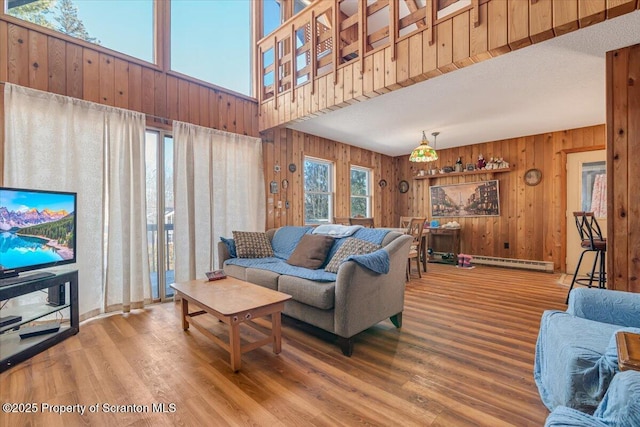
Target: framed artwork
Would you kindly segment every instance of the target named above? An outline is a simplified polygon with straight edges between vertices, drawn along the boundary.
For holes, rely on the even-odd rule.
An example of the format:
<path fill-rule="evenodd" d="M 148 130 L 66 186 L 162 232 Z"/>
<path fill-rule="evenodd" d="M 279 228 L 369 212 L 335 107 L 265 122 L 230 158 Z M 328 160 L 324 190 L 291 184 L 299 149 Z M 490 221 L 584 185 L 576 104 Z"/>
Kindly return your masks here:
<path fill-rule="evenodd" d="M 499 189 L 499 180 L 490 180 L 487 181 L 448 185 L 434 186 L 430 186 L 430 205 L 432 218 L 445 217 L 465 217 L 496 216 L 500 216 Z"/>

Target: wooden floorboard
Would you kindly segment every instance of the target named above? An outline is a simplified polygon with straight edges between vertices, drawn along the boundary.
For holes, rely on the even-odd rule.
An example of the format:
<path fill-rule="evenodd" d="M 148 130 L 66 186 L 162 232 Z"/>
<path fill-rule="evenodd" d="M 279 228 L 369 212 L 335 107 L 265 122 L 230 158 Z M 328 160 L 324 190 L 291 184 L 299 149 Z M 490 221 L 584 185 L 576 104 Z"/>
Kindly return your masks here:
<path fill-rule="evenodd" d="M 283 319 L 282 353 L 274 355 L 269 345 L 242 355 L 242 367 L 239 373 L 231 373 L 228 354 L 196 330 L 182 331 L 179 318 L 180 306 L 174 302 L 149 306 L 143 310 L 100 317 L 82 323 L 80 333 L 0 375 L 0 401 L 4 403 L 36 403 L 37 413 L 0 413 L 0 426 L 158 426 L 167 425 L 351 426 L 355 425 L 450 426 L 542 426 L 548 412 L 541 402 L 532 375 L 535 342 L 541 314 L 545 309 L 563 309 L 567 290 L 561 275 L 481 266 L 468 270 L 432 263 L 422 279 L 414 278 L 407 284 L 403 327 L 397 330 L 388 319 L 356 336 L 353 357 L 344 357 L 330 336 L 291 319 Z M 61 415 L 47 411 L 42 405 L 86 405 L 84 416 L 75 411 Z M 150 412 L 111 412 L 132 407 L 116 405 L 134 405 Z M 248 339 L 260 336 L 248 327 L 242 333 Z M 153 404 L 164 404 L 164 412 L 154 412 Z M 224 326 L 212 320 L 211 327 L 222 332 Z M 270 325 L 266 318 L 255 322 L 264 327 Z M 90 405 L 98 405 L 96 413 L 89 413 Z"/>

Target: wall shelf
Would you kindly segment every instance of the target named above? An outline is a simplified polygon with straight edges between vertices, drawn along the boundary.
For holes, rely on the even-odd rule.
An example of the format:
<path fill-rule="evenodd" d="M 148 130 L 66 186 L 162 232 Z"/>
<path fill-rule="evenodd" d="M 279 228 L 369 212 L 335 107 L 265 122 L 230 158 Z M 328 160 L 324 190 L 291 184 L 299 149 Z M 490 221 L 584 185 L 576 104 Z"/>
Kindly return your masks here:
<path fill-rule="evenodd" d="M 494 174 L 508 172 L 512 169 L 510 168 L 499 168 L 501 169 L 483 170 L 479 170 L 460 172 L 440 173 L 433 175 L 415 176 L 413 180 L 431 180 L 441 178 L 459 176 L 464 176 L 479 175 L 483 174 L 493 178 Z"/>

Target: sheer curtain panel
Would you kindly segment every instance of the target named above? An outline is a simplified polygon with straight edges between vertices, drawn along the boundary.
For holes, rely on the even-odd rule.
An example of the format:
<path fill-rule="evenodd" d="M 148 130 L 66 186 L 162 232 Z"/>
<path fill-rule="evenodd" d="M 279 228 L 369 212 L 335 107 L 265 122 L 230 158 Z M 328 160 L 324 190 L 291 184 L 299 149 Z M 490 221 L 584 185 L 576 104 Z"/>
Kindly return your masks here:
<path fill-rule="evenodd" d="M 174 135 L 175 245 L 176 282 L 204 277 L 204 273 L 214 268 L 217 257 L 217 243 L 221 237 L 231 237 L 233 230 L 254 231 L 263 231 L 265 226 L 265 192 L 262 157 L 262 145 L 260 139 L 197 126 L 181 122 L 173 122 Z"/>
<path fill-rule="evenodd" d="M 141 304 L 150 292 L 150 287 L 146 251 L 146 226 L 144 189 L 144 167 L 139 158 L 144 149 L 144 115 L 63 96 L 5 83 L 5 147 L 4 186 L 77 192 L 78 196 L 77 205 L 77 263 L 74 267 L 79 271 L 79 304 L 81 318 L 87 318 L 104 311 L 106 306 L 126 308 L 133 303 Z"/>

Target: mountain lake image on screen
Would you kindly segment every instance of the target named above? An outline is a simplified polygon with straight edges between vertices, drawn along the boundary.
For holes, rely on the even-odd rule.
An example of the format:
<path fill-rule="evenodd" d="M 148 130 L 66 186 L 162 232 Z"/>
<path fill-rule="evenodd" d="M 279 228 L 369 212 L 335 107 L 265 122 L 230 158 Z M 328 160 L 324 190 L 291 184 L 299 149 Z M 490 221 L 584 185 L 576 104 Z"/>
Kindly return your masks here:
<path fill-rule="evenodd" d="M 76 193 L 8 188 L 0 188 L 0 277 L 9 277 L 20 272 L 75 262 L 76 224 Z"/>

